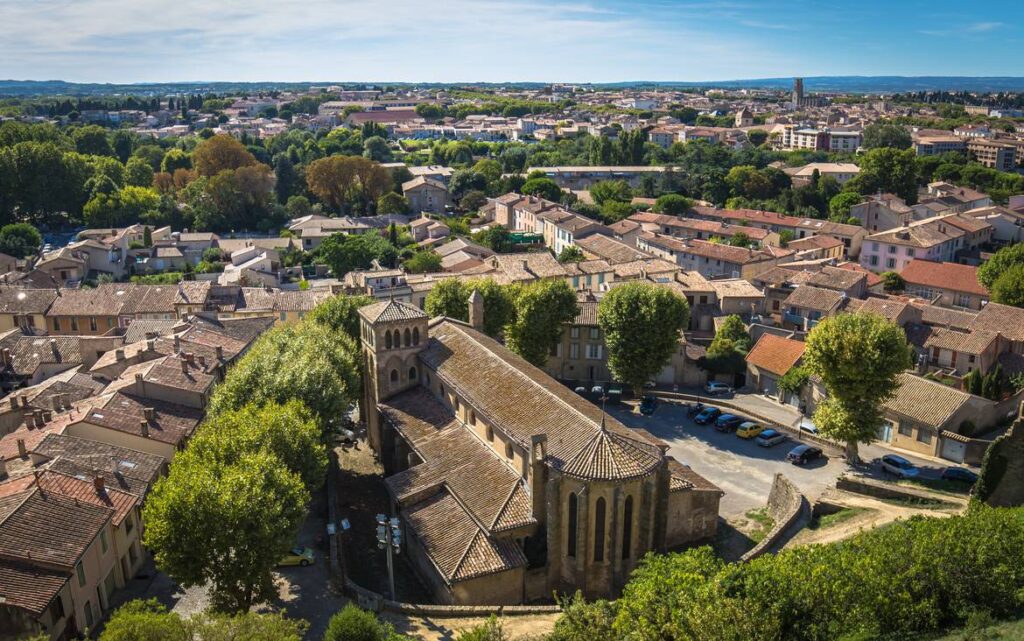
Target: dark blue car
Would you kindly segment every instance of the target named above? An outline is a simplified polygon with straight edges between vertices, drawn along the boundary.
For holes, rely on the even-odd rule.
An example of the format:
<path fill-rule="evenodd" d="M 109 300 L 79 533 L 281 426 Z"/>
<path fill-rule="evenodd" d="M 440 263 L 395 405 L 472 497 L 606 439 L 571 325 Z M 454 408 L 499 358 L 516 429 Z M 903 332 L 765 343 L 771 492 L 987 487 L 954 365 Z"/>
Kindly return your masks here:
<path fill-rule="evenodd" d="M 694 418 L 694 422 L 697 424 L 702 425 L 710 423 L 716 419 L 722 414 L 720 409 L 713 407 L 706 407 L 698 413 Z"/>
<path fill-rule="evenodd" d="M 957 481 L 973 485 L 978 479 L 978 474 L 968 469 L 959 467 L 949 467 L 944 470 L 941 476 L 943 480 Z"/>
<path fill-rule="evenodd" d="M 717 419 L 715 423 L 715 429 L 724 432 L 735 431 L 738 426 L 743 422 L 743 418 L 733 414 L 722 414 Z"/>

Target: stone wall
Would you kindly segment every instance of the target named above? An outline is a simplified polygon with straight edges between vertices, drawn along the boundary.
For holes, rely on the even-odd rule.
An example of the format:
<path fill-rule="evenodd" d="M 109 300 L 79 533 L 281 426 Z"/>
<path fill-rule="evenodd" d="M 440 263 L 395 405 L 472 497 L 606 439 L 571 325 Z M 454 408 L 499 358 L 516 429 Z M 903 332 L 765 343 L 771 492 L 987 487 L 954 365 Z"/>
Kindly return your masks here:
<path fill-rule="evenodd" d="M 807 501 L 796 486 L 787 478 L 779 472 L 775 477 L 768 499 L 767 508 L 775 524 L 769 533 L 753 548 L 741 557 L 741 561 L 748 561 L 764 554 L 777 543 L 791 526 L 799 519 L 806 508 Z"/>
<path fill-rule="evenodd" d="M 1008 432 L 994 441 L 985 455 L 980 479 L 975 489 L 978 498 L 992 506 L 1005 507 L 1024 505 L 1024 418 L 1020 418 Z"/>
<path fill-rule="evenodd" d="M 938 495 L 923 489 L 919 489 L 876 480 L 858 475 L 846 475 L 837 479 L 836 485 L 837 489 L 882 499 L 897 500 L 928 501 L 932 502 L 947 503 L 951 506 L 965 502 L 964 498 L 946 494 Z"/>

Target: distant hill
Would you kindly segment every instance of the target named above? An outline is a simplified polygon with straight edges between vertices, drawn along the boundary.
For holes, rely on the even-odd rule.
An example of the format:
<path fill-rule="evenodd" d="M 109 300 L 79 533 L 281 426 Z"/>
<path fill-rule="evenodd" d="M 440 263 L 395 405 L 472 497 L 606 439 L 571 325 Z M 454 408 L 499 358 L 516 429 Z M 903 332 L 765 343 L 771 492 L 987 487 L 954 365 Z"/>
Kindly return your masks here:
<path fill-rule="evenodd" d="M 374 83 L 330 82 L 196 82 L 123 84 L 75 83 L 57 80 L 38 81 L 32 80 L 0 80 L 0 96 L 44 96 L 49 95 L 80 96 L 121 94 L 144 95 L 163 95 L 179 93 L 251 93 L 274 90 L 304 90 L 312 86 L 341 85 L 351 88 L 382 86 L 414 86 L 439 88 L 454 86 L 540 88 L 550 83 L 526 82 L 474 82 L 440 83 L 378 82 Z M 919 76 L 818 76 L 804 78 L 805 92 L 872 93 L 890 93 L 916 91 L 1024 92 L 1024 77 Z M 667 81 L 627 81 L 611 83 L 577 83 L 582 85 L 604 88 L 755 88 L 788 90 L 792 85 L 792 77 L 731 80 L 713 80 L 697 82 Z"/>

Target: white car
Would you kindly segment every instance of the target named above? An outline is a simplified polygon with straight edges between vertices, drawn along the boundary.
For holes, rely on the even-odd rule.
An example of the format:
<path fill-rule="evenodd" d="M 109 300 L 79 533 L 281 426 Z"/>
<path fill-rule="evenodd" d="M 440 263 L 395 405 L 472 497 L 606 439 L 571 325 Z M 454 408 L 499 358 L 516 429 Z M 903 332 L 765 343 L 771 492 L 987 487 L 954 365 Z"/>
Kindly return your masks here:
<path fill-rule="evenodd" d="M 731 387 L 724 383 L 715 381 L 710 381 L 705 385 L 704 390 L 707 395 L 714 395 L 730 393 L 733 391 Z"/>

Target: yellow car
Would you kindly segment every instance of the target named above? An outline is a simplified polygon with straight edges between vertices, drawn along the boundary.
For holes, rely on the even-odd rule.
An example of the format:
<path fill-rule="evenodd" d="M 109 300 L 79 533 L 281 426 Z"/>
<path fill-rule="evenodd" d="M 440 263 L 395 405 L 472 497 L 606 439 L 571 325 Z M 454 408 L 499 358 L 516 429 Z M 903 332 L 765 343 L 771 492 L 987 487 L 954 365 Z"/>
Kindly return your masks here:
<path fill-rule="evenodd" d="M 314 562 L 315 558 L 313 550 L 309 548 L 295 547 L 279 561 L 278 566 L 300 566 L 304 567 L 308 566 Z"/>
<path fill-rule="evenodd" d="M 736 431 L 736 436 L 745 439 L 750 439 L 759 435 L 765 428 L 759 424 L 749 421 L 747 421 L 739 425 Z"/>

